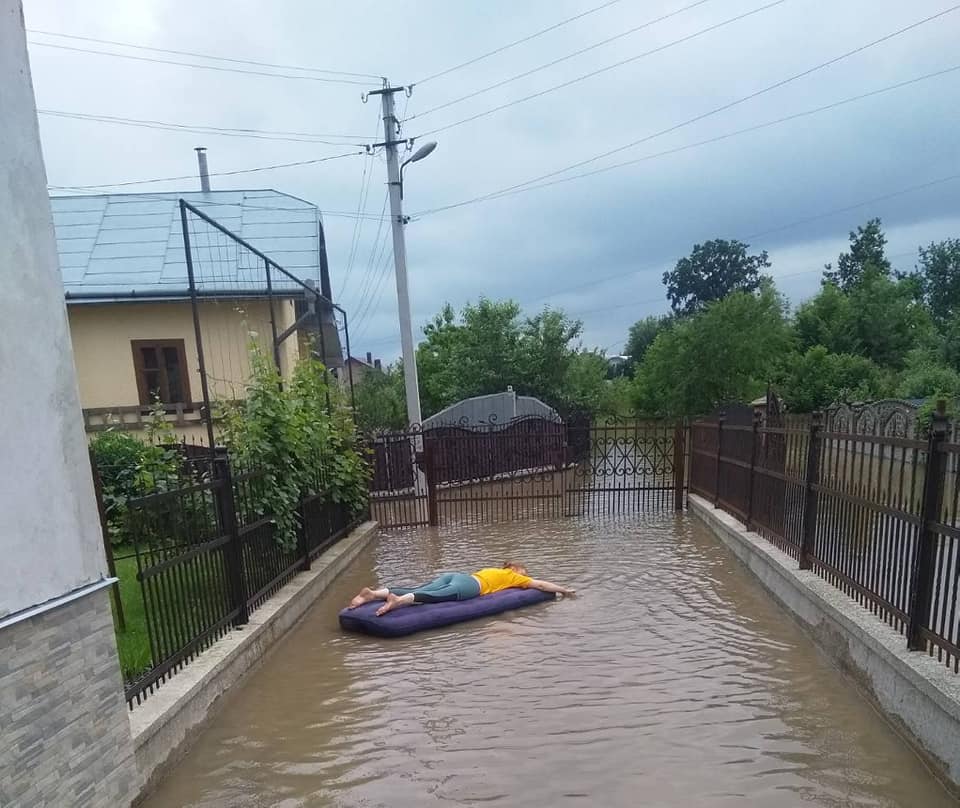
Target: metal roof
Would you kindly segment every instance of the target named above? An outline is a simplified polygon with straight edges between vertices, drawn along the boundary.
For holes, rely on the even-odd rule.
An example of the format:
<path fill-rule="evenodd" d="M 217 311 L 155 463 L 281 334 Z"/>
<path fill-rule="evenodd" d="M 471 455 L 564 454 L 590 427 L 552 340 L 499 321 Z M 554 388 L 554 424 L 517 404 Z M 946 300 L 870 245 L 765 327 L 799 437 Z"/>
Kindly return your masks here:
<path fill-rule="evenodd" d="M 120 300 L 136 296 L 182 298 L 189 293 L 178 199 L 183 198 L 236 235 L 244 239 L 297 278 L 320 283 L 318 208 L 314 204 L 274 190 L 249 190 L 243 191 L 179 192 L 50 197 L 61 270 L 68 302 Z M 226 238 L 220 235 L 219 240 L 195 238 L 194 251 L 195 271 L 201 279 L 215 278 L 218 284 L 234 293 L 262 294 L 265 283 L 250 257 L 225 250 Z M 274 278 L 274 289 L 295 288 L 295 283 Z M 197 220 L 203 234 L 214 230 Z"/>

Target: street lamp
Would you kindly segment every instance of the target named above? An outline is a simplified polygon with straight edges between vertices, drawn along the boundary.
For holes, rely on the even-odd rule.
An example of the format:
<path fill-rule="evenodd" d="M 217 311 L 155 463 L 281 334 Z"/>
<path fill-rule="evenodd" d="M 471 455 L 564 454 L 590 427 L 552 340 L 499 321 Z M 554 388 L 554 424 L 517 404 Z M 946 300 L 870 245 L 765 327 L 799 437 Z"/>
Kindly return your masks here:
<path fill-rule="evenodd" d="M 403 198 L 403 171 L 406 165 L 422 160 L 435 150 L 437 146 L 437 142 L 428 142 L 421 147 L 410 157 L 401 164 L 400 169 L 400 197 Z"/>

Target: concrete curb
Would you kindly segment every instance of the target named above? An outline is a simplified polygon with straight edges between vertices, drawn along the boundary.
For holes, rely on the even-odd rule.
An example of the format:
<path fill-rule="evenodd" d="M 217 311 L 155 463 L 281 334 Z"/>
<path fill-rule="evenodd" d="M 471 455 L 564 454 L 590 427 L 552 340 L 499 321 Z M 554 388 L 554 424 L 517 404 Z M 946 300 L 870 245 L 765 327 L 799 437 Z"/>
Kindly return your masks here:
<path fill-rule="evenodd" d="M 130 713 L 130 727 L 142 786 L 134 804 L 143 799 L 167 771 L 186 754 L 198 729 L 216 713 L 220 697 L 259 664 L 274 644 L 292 628 L 330 584 L 377 535 L 377 522 L 366 522 L 317 558 L 310 571 L 299 574 L 250 616 L 250 621 L 243 629 L 232 631 L 211 646 Z"/>
<path fill-rule="evenodd" d="M 861 686 L 867 696 L 892 722 L 955 794 L 960 795 L 960 677 L 928 654 L 908 651 L 904 636 L 813 572 L 799 570 L 794 560 L 758 535 L 750 532 L 736 519 L 697 496 L 689 495 L 689 512 L 705 523 L 778 601 L 797 617 L 822 649 Z"/>

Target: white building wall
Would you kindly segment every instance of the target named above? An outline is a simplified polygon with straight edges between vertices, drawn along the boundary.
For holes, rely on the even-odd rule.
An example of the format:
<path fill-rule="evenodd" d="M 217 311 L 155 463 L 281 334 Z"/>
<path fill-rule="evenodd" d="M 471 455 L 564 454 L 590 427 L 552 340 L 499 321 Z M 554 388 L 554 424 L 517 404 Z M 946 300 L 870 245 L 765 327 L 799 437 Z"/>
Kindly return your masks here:
<path fill-rule="evenodd" d="M 62 595 L 106 576 L 106 571 L 84 435 L 51 214 L 19 0 L 0 0 L 0 291 L 0 549 L 0 618 Z"/>

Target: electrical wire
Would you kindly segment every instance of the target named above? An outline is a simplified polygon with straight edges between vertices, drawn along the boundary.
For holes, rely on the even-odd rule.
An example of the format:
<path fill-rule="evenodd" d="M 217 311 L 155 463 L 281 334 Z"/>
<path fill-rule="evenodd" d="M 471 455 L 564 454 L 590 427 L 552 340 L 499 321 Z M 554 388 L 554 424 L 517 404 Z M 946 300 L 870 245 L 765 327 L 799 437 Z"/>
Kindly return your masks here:
<path fill-rule="evenodd" d="M 619 0 L 608 0 L 608 1 L 557 23 L 551 25 L 532 34 L 511 42 L 466 61 L 418 80 L 415 84 L 421 84 L 448 74 L 503 52 L 518 45 L 523 44 L 570 23 L 607 8 L 621 1 Z"/>
<path fill-rule="evenodd" d="M 593 170 L 559 178 L 533 185 L 527 185 L 498 193 L 486 195 L 456 205 L 457 207 L 475 202 L 489 201 L 507 197 L 605 173 L 617 169 L 635 165 L 729 139 L 795 120 L 835 109 L 845 105 L 903 88 L 931 79 L 941 77 L 960 70 L 960 65 L 956 65 L 941 70 L 926 74 L 820 106 L 721 134 L 716 136 L 633 159 L 612 164 Z M 413 215 L 420 216 L 450 208 L 444 207 Z"/>
<path fill-rule="evenodd" d="M 335 146 L 364 145 L 360 142 L 350 143 L 341 140 L 351 140 L 362 141 L 364 136 L 348 134 L 342 135 L 254 129 L 248 128 L 221 127 L 186 124 L 66 111 L 62 110 L 38 109 L 38 114 L 50 117 L 122 125 L 166 131 L 174 131 L 198 134 L 206 134 L 294 142 L 318 143 Z M 337 138 L 342 139 L 335 142 L 324 138 Z"/>
<path fill-rule="evenodd" d="M 382 80 L 383 77 L 375 74 L 351 72 L 293 65 L 276 64 L 247 59 L 241 59 L 194 52 L 160 48 L 140 44 L 34 29 L 26 29 L 27 34 L 33 34 L 123 47 L 154 52 L 191 57 L 284 70 L 292 70 Z"/>
<path fill-rule="evenodd" d="M 613 36 L 531 69 L 433 107 L 409 117 L 404 117 L 404 121 L 413 120 L 473 98 L 544 70 L 647 28 L 711 1 L 712 0 L 699 0 L 693 3 L 629 29 Z"/>
<path fill-rule="evenodd" d="M 361 326 L 369 311 L 374 292 L 382 283 L 389 265 L 389 259 L 393 256 L 392 247 L 388 254 L 387 249 L 387 244 L 390 239 L 390 232 L 386 231 L 383 236 L 380 246 L 379 253 L 374 261 L 368 264 L 368 272 L 365 278 L 366 283 L 360 286 L 354 321 L 354 328 Z"/>
<path fill-rule="evenodd" d="M 100 55 L 141 62 L 187 67 L 197 69 L 274 78 L 320 82 L 324 83 L 354 85 L 368 87 L 372 82 L 347 79 L 330 78 L 312 75 L 300 75 L 289 73 L 276 73 L 238 68 L 194 63 L 114 52 L 29 40 L 29 46 L 56 49 L 71 52 Z"/>
<path fill-rule="evenodd" d="M 773 0 L 773 1 L 644 52 L 578 76 L 563 82 L 474 114 L 460 120 L 417 134 L 415 138 L 422 138 L 440 133 L 498 112 L 557 91 L 660 52 L 684 43 L 785 3 L 788 0 Z"/>
<path fill-rule="evenodd" d="M 351 152 L 320 158 L 234 170 L 217 172 L 210 172 L 209 176 L 230 176 L 284 168 L 295 167 L 317 164 L 347 157 L 366 154 L 364 151 L 353 151 Z M 49 186 L 53 188 L 70 188 L 83 191 L 147 184 L 195 179 L 196 175 L 192 174 L 173 177 L 159 178 L 89 185 L 61 186 Z"/>
<path fill-rule="evenodd" d="M 371 152 L 369 160 L 365 160 L 363 166 L 363 173 L 361 177 L 361 188 L 357 211 L 346 268 L 337 299 L 342 297 L 347 286 L 350 274 L 353 268 L 362 235 L 362 230 L 365 219 L 360 217 L 361 213 L 366 214 L 366 206 L 373 174 L 374 164 L 373 152 Z M 377 111 L 375 122 L 374 139 L 381 122 L 380 115 Z"/>
<path fill-rule="evenodd" d="M 386 208 L 389 197 L 389 189 L 384 194 L 380 216 L 378 218 L 378 226 L 374 238 L 370 255 L 367 261 L 367 269 L 365 273 L 361 278 L 358 288 L 363 289 L 368 282 L 368 277 L 371 273 L 375 264 L 375 259 L 383 228 L 383 225 L 386 218 Z M 341 290 L 341 298 L 346 290 L 346 283 Z"/>
<path fill-rule="evenodd" d="M 485 200 L 525 186 L 531 185 L 592 163 L 663 136 L 742 104 L 835 64 L 952 12 L 960 8 L 960 3 L 949 8 L 885 35 L 879 38 L 757 90 L 659 131 L 577 162 L 528 180 L 457 203 L 419 212 L 414 216 L 422 216 Z"/>
<path fill-rule="evenodd" d="M 960 179 L 960 173 L 956 173 L 917 184 L 841 207 L 832 209 L 775 227 L 749 234 L 743 237 L 742 241 L 751 241 L 757 238 L 797 227 L 815 221 L 857 209 L 911 193 L 923 190 Z M 664 264 L 661 262 L 638 269 L 606 276 L 584 283 L 551 292 L 545 295 L 522 302 L 526 305 L 622 278 L 658 269 L 663 269 Z"/>

